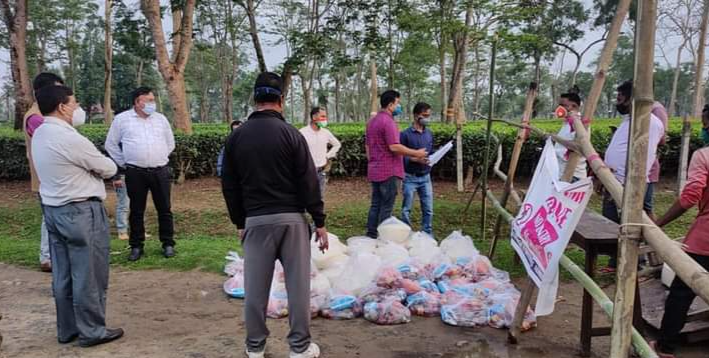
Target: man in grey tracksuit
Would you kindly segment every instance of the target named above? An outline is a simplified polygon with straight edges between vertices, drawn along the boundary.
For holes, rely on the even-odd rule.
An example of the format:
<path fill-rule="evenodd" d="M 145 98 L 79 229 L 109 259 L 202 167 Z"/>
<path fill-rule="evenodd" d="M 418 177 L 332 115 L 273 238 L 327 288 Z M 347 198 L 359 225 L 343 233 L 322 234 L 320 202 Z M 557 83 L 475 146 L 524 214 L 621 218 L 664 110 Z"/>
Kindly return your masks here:
<path fill-rule="evenodd" d="M 254 88 L 256 111 L 251 114 L 246 122 L 230 135 L 225 145 L 222 175 L 222 189 L 231 219 L 239 230 L 245 256 L 244 278 L 245 288 L 246 353 L 248 357 L 259 358 L 264 356 L 266 342 L 269 332 L 266 326 L 266 313 L 275 260 L 280 260 L 284 268 L 288 300 L 290 331 L 288 337 L 291 358 L 319 357 L 319 347 L 310 341 L 310 246 L 309 241 L 310 231 L 305 212 L 309 213 L 313 219 L 321 250 L 327 249 L 327 232 L 325 228 L 325 215 L 316 172 L 305 138 L 294 127 L 287 123 L 282 115 L 282 82 L 280 77 L 273 73 L 264 72 L 258 76 Z"/>

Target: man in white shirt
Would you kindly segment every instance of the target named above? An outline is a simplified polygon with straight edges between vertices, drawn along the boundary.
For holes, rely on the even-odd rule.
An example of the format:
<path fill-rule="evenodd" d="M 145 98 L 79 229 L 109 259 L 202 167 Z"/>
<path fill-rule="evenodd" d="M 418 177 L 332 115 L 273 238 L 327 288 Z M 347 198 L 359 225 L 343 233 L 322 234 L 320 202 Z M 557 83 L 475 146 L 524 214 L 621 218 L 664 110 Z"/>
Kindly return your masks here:
<path fill-rule="evenodd" d="M 155 97 L 151 88 L 140 87 L 132 92 L 133 108 L 123 112 L 116 116 L 107 135 L 105 147 L 108 153 L 119 166 L 125 169 L 125 182 L 130 202 L 129 227 L 130 227 L 129 242 L 131 249 L 128 261 L 137 261 L 142 257 L 145 237 L 144 215 L 148 191 L 152 196 L 154 205 L 158 213 L 159 237 L 163 247 L 163 255 L 167 258 L 175 256 L 174 226 L 170 200 L 171 188 L 171 172 L 168 166 L 169 156 L 175 147 L 173 132 L 167 118 L 156 111 Z"/>
<path fill-rule="evenodd" d="M 325 188 L 327 180 L 327 172 L 325 170 L 329 160 L 336 157 L 337 153 L 341 149 L 341 144 L 337 138 L 327 129 L 327 114 L 325 108 L 315 107 L 310 111 L 311 118 L 309 126 L 304 127 L 300 129 L 301 134 L 305 137 L 307 143 L 317 171 L 321 195 L 324 199 Z"/>
<path fill-rule="evenodd" d="M 38 92 L 35 97 L 45 122 L 35 131 L 32 140 L 32 155 L 40 184 L 40 192 L 49 238 L 53 268 L 52 273 L 53 280 L 52 285 L 57 317 L 57 335 L 59 343 L 66 344 L 78 338 L 80 347 L 88 347 L 109 342 L 119 338 L 124 334 L 122 329 L 107 329 L 105 322 L 106 289 L 108 285 L 110 240 L 108 219 L 103 202 L 106 196 L 103 179 L 112 178 L 117 169 L 113 161 L 101 154 L 89 140 L 77 132 L 75 128 L 84 123 L 86 115 L 76 101 L 71 90 L 63 86 L 48 86 Z"/>
<path fill-rule="evenodd" d="M 632 95 L 632 81 L 627 81 L 617 88 L 617 99 L 616 108 L 622 117 L 622 122 L 614 133 L 605 153 L 604 163 L 614 174 L 619 183 L 625 183 L 626 164 L 628 152 L 629 136 L 631 125 Z M 652 212 L 652 187 L 650 183 L 650 173 L 656 157 L 657 148 L 664 135 L 664 126 L 661 120 L 654 114 L 650 112 L 649 136 L 646 169 L 646 177 L 648 185 L 644 200 L 643 209 L 649 216 Z M 620 216 L 616 203 L 608 193 L 604 190 L 602 212 L 603 216 L 615 222 L 620 224 Z M 616 257 L 612 255 L 607 268 L 601 271 L 614 272 L 616 265 Z"/>
<path fill-rule="evenodd" d="M 556 111 L 557 116 L 563 120 L 562 126 L 557 135 L 561 138 L 571 141 L 575 140 L 575 133 L 573 127 L 573 119 L 582 117 L 579 110 L 581 103 L 581 98 L 577 93 L 569 92 L 560 95 L 559 106 Z M 566 147 L 557 142 L 554 147 L 559 164 L 559 171 L 562 176 L 565 171 L 571 152 Z M 580 180 L 587 177 L 586 163 L 585 158 L 581 158 L 574 170 L 572 181 Z"/>

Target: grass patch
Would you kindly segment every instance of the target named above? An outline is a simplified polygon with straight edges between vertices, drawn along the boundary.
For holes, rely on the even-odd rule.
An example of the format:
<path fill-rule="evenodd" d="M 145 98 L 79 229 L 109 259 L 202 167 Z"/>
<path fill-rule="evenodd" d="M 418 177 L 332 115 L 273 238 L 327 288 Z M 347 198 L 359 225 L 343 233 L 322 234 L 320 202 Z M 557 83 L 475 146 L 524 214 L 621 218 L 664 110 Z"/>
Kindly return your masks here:
<path fill-rule="evenodd" d="M 150 210 L 146 216 L 146 230 L 154 236 L 145 242 L 146 257 L 134 263 L 126 261 L 129 249 L 127 242 L 113 238 L 111 244 L 111 265 L 129 269 L 160 269 L 186 271 L 191 270 L 202 270 L 210 272 L 221 272 L 225 261 L 224 257 L 229 250 L 243 251 L 236 237 L 235 227 L 231 224 L 224 209 L 209 208 L 200 210 L 190 209 L 175 211 L 176 241 L 177 257 L 165 260 L 161 254 L 161 247 L 157 235 L 157 221 L 154 211 Z M 25 200 L 8 207 L 0 207 L 0 262 L 32 267 L 37 267 L 41 222 L 41 211 L 37 202 L 33 200 Z M 478 249 L 484 253 L 488 253 L 495 217 L 494 209 L 488 208 L 486 240 L 481 240 L 480 200 L 476 199 L 465 219 L 463 213 L 469 194 L 459 194 L 452 192 L 436 193 L 434 201 L 434 236 L 441 241 L 454 230 L 461 230 L 472 237 Z M 328 229 L 343 240 L 364 234 L 369 204 L 368 196 L 360 196 L 328 209 Z M 515 255 L 509 243 L 509 229 L 505 224 L 502 231 L 503 240 L 499 242 L 494 262 L 495 266 L 509 272 L 514 277 L 524 276 L 524 267 L 515 261 Z M 672 238 L 683 237 L 694 220 L 697 209 L 693 209 L 681 218 L 665 228 L 665 232 Z M 676 197 L 673 192 L 657 190 L 655 196 L 655 213 L 661 215 L 669 208 Z M 580 249 L 570 245 L 566 254 L 579 265 L 583 265 L 584 255 Z M 419 229 L 420 208 L 416 201 L 412 214 L 414 231 Z M 594 194 L 589 205 L 593 209 L 600 212 L 601 199 Z M 397 216 L 400 212 L 401 200 L 400 194 L 394 212 Z M 569 279 L 568 274 L 562 270 L 562 278 Z M 601 258 L 600 264 L 605 264 L 605 259 Z"/>

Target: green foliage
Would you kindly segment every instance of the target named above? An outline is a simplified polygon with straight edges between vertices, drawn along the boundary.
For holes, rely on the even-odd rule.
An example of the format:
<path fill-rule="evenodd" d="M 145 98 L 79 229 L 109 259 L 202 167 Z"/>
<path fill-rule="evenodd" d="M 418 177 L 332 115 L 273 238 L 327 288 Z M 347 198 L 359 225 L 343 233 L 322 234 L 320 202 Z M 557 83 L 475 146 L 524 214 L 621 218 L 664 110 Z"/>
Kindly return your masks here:
<path fill-rule="evenodd" d="M 187 178 L 214 175 L 217 155 L 225 140 L 229 130 L 227 124 L 195 124 L 193 136 L 176 133 L 176 148 L 170 158 L 170 164 L 176 177 L 184 171 Z M 364 145 L 364 123 L 332 124 L 330 129 L 343 145 L 333 166 L 331 174 L 335 176 L 366 176 L 367 163 Z M 24 138 L 21 133 L 15 132 L 6 127 L 0 127 L 0 179 L 25 179 L 29 177 L 29 171 L 25 157 Z M 485 143 L 485 121 L 474 121 L 465 125 L 463 132 L 463 150 L 465 167 L 472 165 L 477 169 L 482 165 Z M 669 125 L 667 145 L 658 149 L 664 175 L 675 175 L 677 168 L 677 159 L 679 155 L 681 120 L 672 119 Z M 523 147 L 517 174 L 522 177 L 531 175 L 538 159 L 545 141 L 540 137 L 532 136 Z M 602 154 L 610 141 L 611 133 L 609 126 L 617 126 L 620 121 L 612 119 L 603 119 L 594 121 L 592 133 L 592 144 Z M 506 169 L 512 147 L 516 137 L 516 128 L 495 122 L 493 129 L 495 135 L 503 144 L 503 159 L 502 170 Z M 438 147 L 454 139 L 455 129 L 453 125 L 434 123 L 430 127 L 434 134 L 434 147 Z M 105 139 L 106 127 L 102 125 L 85 125 L 79 130 L 102 150 Z M 433 175 L 440 178 L 455 179 L 455 156 L 450 154 L 433 169 Z M 560 127 L 560 122 L 555 120 L 534 120 L 534 125 L 548 132 L 557 132 Z M 695 123 L 690 152 L 702 146 L 699 136 L 700 123 Z M 400 128 L 404 129 L 409 125 L 401 122 Z"/>

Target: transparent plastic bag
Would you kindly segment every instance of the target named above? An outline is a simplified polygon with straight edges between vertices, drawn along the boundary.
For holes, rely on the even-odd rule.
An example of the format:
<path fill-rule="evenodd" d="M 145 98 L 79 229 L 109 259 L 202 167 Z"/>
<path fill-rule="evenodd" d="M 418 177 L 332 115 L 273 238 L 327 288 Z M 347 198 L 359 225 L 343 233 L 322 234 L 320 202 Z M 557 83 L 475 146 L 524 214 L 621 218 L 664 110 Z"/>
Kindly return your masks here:
<path fill-rule="evenodd" d="M 471 327 L 488 325 L 488 306 L 485 300 L 475 297 L 469 297 L 469 296 L 458 300 L 452 304 L 441 305 L 441 319 L 446 323 L 454 326 Z"/>
<path fill-rule="evenodd" d="M 408 279 L 417 280 L 424 279 L 433 280 L 433 276 L 431 271 L 427 269 L 426 265 L 423 264 L 416 260 L 412 259 L 405 263 L 397 266 L 397 270 L 401 273 L 402 277 Z"/>
<path fill-rule="evenodd" d="M 518 303 L 521 295 L 516 289 L 512 290 L 508 290 L 495 294 L 490 297 L 490 305 L 488 309 L 488 324 L 494 328 L 508 328 L 511 326 Z M 522 331 L 526 331 L 536 326 L 536 317 L 532 309 L 528 308 L 521 326 Z"/>
<path fill-rule="evenodd" d="M 365 287 L 374 280 L 381 265 L 381 260 L 377 255 L 361 252 L 350 256 L 348 261 L 339 277 L 332 281 L 334 291 L 338 293 L 356 295 Z"/>
<path fill-rule="evenodd" d="M 388 288 L 379 286 L 375 284 L 371 284 L 363 289 L 358 296 L 359 300 L 365 304 L 369 302 L 377 302 L 387 300 L 397 300 L 401 302 L 405 300 L 407 296 L 406 292 L 402 289 L 398 288 Z"/>
<path fill-rule="evenodd" d="M 426 291 L 422 291 L 415 294 L 408 296 L 406 300 L 406 305 L 413 315 L 429 317 L 438 316 L 440 313 L 440 295 L 438 294 L 430 293 Z"/>
<path fill-rule="evenodd" d="M 242 274 L 233 276 L 226 280 L 223 285 L 224 292 L 229 296 L 235 298 L 244 298 L 245 296 L 243 273 Z"/>
<path fill-rule="evenodd" d="M 411 319 L 411 313 L 409 309 L 400 302 L 395 300 L 386 300 L 388 301 L 370 302 L 364 305 L 364 318 L 369 321 L 381 325 L 392 325 L 408 323 Z"/>
<path fill-rule="evenodd" d="M 412 233 L 407 243 L 407 249 L 411 250 L 414 249 L 429 249 L 434 247 L 438 247 L 438 242 L 430 235 L 424 232 L 418 231 Z"/>
<path fill-rule="evenodd" d="M 325 318 L 339 320 L 347 320 L 356 318 L 362 315 L 362 304 L 360 300 L 353 296 L 349 295 L 332 295 L 320 313 Z"/>
<path fill-rule="evenodd" d="M 348 252 L 351 253 L 360 252 L 375 253 L 377 245 L 377 240 L 364 236 L 357 237 L 352 237 L 347 240 Z"/>
<path fill-rule="evenodd" d="M 310 302 L 310 306 L 311 318 L 313 318 L 317 317 L 321 310 L 326 307 L 326 306 L 328 302 L 328 297 L 325 295 L 312 295 L 311 293 Z"/>
<path fill-rule="evenodd" d="M 324 253 L 320 251 L 318 242 L 315 239 L 315 232 L 311 238 L 311 259 L 316 265 L 318 269 L 323 270 L 329 267 L 342 256 L 347 254 L 347 246 L 343 244 L 335 234 L 328 233 L 328 238 L 329 248 Z"/>
<path fill-rule="evenodd" d="M 440 243 L 441 251 L 447 256 L 454 260 L 455 260 L 461 257 L 471 257 L 479 254 L 478 250 L 476 249 L 470 236 L 463 235 L 461 231 L 455 231 Z"/>
<path fill-rule="evenodd" d="M 408 239 L 411 232 L 411 228 L 406 224 L 397 218 L 393 216 L 387 219 L 386 219 L 379 225 L 377 229 L 379 236 L 380 240 L 390 241 L 396 243 L 400 245 L 405 245 Z"/>
<path fill-rule="evenodd" d="M 225 264 L 224 273 L 230 276 L 240 275 L 243 276 L 244 264 L 244 260 L 240 257 L 238 253 L 233 251 L 229 251 L 227 256 L 225 258 L 228 262 Z"/>
<path fill-rule="evenodd" d="M 491 276 L 493 267 L 491 263 L 488 258 L 482 255 L 475 255 L 470 257 L 467 263 L 463 267 L 464 274 L 469 278 L 475 281 L 480 281 L 485 279 Z"/>
<path fill-rule="evenodd" d="M 324 274 L 318 274 L 314 276 L 316 277 L 311 277 L 310 285 L 310 289 L 311 295 L 326 295 L 330 292 L 331 286 L 330 282 Z"/>
<path fill-rule="evenodd" d="M 403 278 L 401 272 L 395 268 L 387 265 L 388 266 L 382 266 L 376 276 L 375 281 L 376 285 L 382 287 L 391 288 L 395 287 L 399 287 L 400 282 Z"/>
<path fill-rule="evenodd" d="M 326 277 L 332 282 L 340 276 L 346 265 L 350 257 L 346 255 L 342 255 L 330 261 L 329 267 L 320 271 L 320 273 Z"/>
<path fill-rule="evenodd" d="M 383 241 L 379 243 L 375 253 L 381 258 L 383 264 L 393 266 L 395 267 L 404 263 L 409 259 L 409 254 L 407 250 L 402 246 L 393 242 Z"/>
<path fill-rule="evenodd" d="M 276 319 L 283 318 L 288 316 L 288 307 L 287 292 L 283 291 L 274 292 L 272 291 L 268 301 L 267 310 L 267 317 Z"/>

